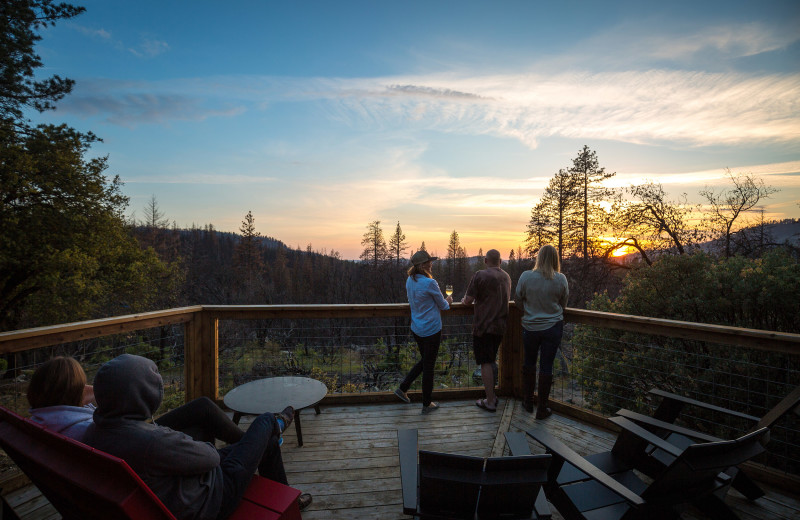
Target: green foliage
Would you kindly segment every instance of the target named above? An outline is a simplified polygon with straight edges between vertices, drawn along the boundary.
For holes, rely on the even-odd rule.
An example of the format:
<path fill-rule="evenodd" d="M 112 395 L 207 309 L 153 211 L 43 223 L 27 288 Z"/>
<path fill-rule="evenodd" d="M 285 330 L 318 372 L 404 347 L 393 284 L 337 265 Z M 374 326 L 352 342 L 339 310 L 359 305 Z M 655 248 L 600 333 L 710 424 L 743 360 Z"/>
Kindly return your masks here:
<path fill-rule="evenodd" d="M 43 64 L 40 58 L 34 51 L 34 46 L 41 38 L 37 31 L 46 27 L 54 25 L 57 20 L 71 18 L 83 12 L 84 8 L 62 3 L 55 4 L 52 0 L 4 0 L 0 5 L 0 73 L 0 118 L 6 122 L 21 118 L 23 109 L 28 106 L 40 111 L 54 108 L 53 103 L 69 93 L 74 82 L 68 79 L 55 76 L 38 81 L 34 78 L 36 69 L 40 68 Z"/>
<path fill-rule="evenodd" d="M 0 6 L 0 190 L 0 330 L 49 324 L 150 309 L 165 294 L 172 294 L 181 280 L 177 265 L 163 264 L 152 251 L 142 251 L 127 229 L 122 216 L 129 199 L 121 194 L 119 177 L 106 178 L 107 157 L 86 157 L 90 147 L 97 139 L 93 134 L 79 132 L 64 125 L 41 125 L 32 129 L 21 117 L 26 106 L 42 111 L 48 109 L 71 90 L 72 81 L 55 76 L 41 81 L 34 80 L 35 70 L 43 65 L 32 48 L 41 37 L 36 31 L 83 12 L 83 8 L 45 0 L 6 0 Z"/>
<path fill-rule="evenodd" d="M 0 329 L 39 325 L 149 309 L 154 297 L 181 282 L 177 264 L 163 264 L 152 250 L 142 250 L 126 228 L 122 215 L 128 199 L 120 193 L 121 183 L 117 177 L 110 180 L 105 177 L 106 158 L 85 158 L 94 136 L 80 133 L 65 126 L 41 126 L 24 134 L 17 133 L 10 125 L 0 125 L 0 155 L 5 158 L 0 164 L 0 245 Z"/>
<path fill-rule="evenodd" d="M 740 408 L 739 403 L 752 403 L 752 395 L 777 393 L 767 387 L 772 384 L 786 384 L 786 368 L 792 363 L 786 355 L 756 352 L 746 349 L 673 338 L 578 325 L 572 339 L 575 354 L 574 367 L 590 404 L 604 413 L 610 413 L 621 407 L 644 407 L 646 391 L 655 386 L 685 394 L 713 395 L 722 406 Z M 650 267 L 638 269 L 630 273 L 618 298 L 612 302 L 605 294 L 597 295 L 590 304 L 590 309 L 616 313 L 798 333 L 800 328 L 797 318 L 800 313 L 800 263 L 784 250 L 772 250 L 759 259 L 736 257 L 720 259 L 705 254 L 665 256 Z"/>

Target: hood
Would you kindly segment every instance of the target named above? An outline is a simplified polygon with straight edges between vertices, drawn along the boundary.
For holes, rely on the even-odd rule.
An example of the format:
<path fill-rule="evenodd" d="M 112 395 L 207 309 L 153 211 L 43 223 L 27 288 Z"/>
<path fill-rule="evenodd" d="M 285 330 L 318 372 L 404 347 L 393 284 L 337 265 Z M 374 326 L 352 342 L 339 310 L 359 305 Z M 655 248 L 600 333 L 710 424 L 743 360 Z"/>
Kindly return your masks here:
<path fill-rule="evenodd" d="M 162 402 L 163 396 L 163 382 L 156 365 L 152 360 L 136 355 L 124 354 L 106 363 L 98 370 L 93 383 L 97 408 L 94 413 L 94 422 L 100 424 L 105 420 L 120 419 L 144 421 L 151 418 Z"/>
<path fill-rule="evenodd" d="M 30 409 L 31 420 L 42 425 L 48 429 L 61 433 L 80 423 L 91 421 L 93 412 L 96 407 L 90 404 L 84 407 L 80 407 L 60 405 Z"/>

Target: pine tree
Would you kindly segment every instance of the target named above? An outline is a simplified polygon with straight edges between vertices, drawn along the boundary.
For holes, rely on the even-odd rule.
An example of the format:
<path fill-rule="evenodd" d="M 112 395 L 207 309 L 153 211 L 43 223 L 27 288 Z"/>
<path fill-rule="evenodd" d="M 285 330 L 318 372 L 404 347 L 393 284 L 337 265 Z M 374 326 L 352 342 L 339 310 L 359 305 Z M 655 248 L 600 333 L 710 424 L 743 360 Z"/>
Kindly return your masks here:
<path fill-rule="evenodd" d="M 367 226 L 367 231 L 363 234 L 361 245 L 366 247 L 360 256 L 363 261 L 371 263 L 374 268 L 377 268 L 380 263 L 384 261 L 390 256 L 379 220 L 371 221 Z"/>
<path fill-rule="evenodd" d="M 260 286 L 264 266 L 261 247 L 260 234 L 255 228 L 255 219 L 249 210 L 240 228 L 241 237 L 234 251 L 234 257 L 233 261 L 238 280 L 243 286 L 244 297 L 248 300 L 252 300 L 254 296 L 258 293 L 257 286 Z"/>
<path fill-rule="evenodd" d="M 601 185 L 603 181 L 614 176 L 616 173 L 607 173 L 604 168 L 599 166 L 596 152 L 592 151 L 585 145 L 573 161 L 573 165 L 569 171 L 578 193 L 578 206 L 580 210 L 581 231 L 579 236 L 581 252 L 585 263 L 590 259 L 589 248 L 590 242 L 594 241 L 591 225 L 600 223 L 604 220 L 605 212 L 599 202 L 608 199 L 614 191 Z"/>
<path fill-rule="evenodd" d="M 578 244 L 577 237 L 580 232 L 579 206 L 578 191 L 576 183 L 576 177 L 562 168 L 550 181 L 539 202 L 531 211 L 531 218 L 527 227 L 526 250 L 533 256 L 543 245 L 553 244 L 559 252 L 559 258 L 563 259 L 566 252 L 571 252 Z"/>
<path fill-rule="evenodd" d="M 394 234 L 390 237 L 389 246 L 392 256 L 397 264 L 400 264 L 403 253 L 407 250 L 406 236 L 403 233 L 399 222 L 398 220 Z"/>

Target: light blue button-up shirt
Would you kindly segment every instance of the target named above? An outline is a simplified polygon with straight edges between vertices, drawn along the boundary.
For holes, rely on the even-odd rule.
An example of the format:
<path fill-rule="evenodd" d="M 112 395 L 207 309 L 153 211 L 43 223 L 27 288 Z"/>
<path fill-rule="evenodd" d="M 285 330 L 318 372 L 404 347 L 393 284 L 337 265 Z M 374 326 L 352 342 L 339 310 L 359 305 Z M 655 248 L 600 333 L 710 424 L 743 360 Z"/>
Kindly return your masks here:
<path fill-rule="evenodd" d="M 410 275 L 407 279 L 406 288 L 411 311 L 411 329 L 417 336 L 424 337 L 434 335 L 442 329 L 442 323 L 440 311 L 449 309 L 449 305 L 443 296 L 436 280 L 418 274 L 415 281 Z"/>

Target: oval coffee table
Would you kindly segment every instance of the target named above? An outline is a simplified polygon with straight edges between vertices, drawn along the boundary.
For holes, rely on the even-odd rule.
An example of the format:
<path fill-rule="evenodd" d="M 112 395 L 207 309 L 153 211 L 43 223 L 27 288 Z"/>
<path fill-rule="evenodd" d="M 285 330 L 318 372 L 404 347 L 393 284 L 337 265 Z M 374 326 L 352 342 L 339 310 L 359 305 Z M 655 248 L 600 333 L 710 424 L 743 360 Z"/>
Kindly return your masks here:
<path fill-rule="evenodd" d="M 319 403 L 327 393 L 327 386 L 320 381 L 306 377 L 292 376 L 280 376 L 252 381 L 239 386 L 233 389 L 224 396 L 223 400 L 226 406 L 234 411 L 233 420 L 237 425 L 242 415 L 258 415 L 268 412 L 280 412 L 287 406 L 292 406 L 294 410 L 294 422 L 299 446 L 303 445 L 299 411 L 306 408 L 314 407 L 316 414 L 320 413 Z"/>

